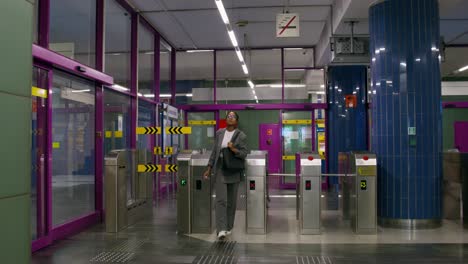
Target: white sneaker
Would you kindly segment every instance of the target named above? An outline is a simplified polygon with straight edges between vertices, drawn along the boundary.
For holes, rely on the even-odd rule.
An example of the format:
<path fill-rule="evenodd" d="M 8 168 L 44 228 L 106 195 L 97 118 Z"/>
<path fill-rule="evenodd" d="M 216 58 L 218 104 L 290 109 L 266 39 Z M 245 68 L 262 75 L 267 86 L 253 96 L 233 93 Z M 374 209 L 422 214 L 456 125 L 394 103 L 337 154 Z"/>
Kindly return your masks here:
<path fill-rule="evenodd" d="M 230 230 L 226 231 L 226 236 L 230 236 L 232 232 L 233 231 Z"/>
<path fill-rule="evenodd" d="M 226 236 L 227 235 L 227 231 L 223 231 L 225 230 L 221 231 L 218 233 L 218 238 L 219 240 L 223 240 Z"/>

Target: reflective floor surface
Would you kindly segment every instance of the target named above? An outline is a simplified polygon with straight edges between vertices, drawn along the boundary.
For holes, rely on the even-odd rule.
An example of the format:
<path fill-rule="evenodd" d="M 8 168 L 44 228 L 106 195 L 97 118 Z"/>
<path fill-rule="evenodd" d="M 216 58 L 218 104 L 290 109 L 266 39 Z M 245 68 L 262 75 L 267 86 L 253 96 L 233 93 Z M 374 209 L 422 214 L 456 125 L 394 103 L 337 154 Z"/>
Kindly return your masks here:
<path fill-rule="evenodd" d="M 322 216 L 323 226 L 321 235 L 302 236 L 297 234 L 297 222 L 295 218 L 295 198 L 275 197 L 270 200 L 268 233 L 264 235 L 247 235 L 244 230 L 245 226 L 244 211 L 238 210 L 233 235 L 223 242 L 216 241 L 214 234 L 210 235 L 194 234 L 189 236 L 176 234 L 176 204 L 174 198 L 165 198 L 156 203 L 146 219 L 118 234 L 106 234 L 103 225 L 93 227 L 68 239 L 60 241 L 49 247 L 33 254 L 31 263 L 241 263 L 289 263 L 296 264 L 375 263 L 468 263 L 468 248 L 465 244 L 468 240 L 468 232 L 464 231 L 459 223 L 446 221 L 442 228 L 431 230 L 409 231 L 379 228 L 378 234 L 369 236 L 357 236 L 352 233 L 347 222 L 341 220 L 338 211 L 323 211 Z"/>

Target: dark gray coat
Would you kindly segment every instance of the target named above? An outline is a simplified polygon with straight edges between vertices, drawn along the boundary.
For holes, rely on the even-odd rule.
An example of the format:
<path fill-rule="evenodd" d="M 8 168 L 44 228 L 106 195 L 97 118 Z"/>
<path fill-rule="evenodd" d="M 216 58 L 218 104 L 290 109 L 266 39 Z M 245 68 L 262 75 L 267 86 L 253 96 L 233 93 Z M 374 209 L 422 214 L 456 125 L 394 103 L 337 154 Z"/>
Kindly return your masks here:
<path fill-rule="evenodd" d="M 221 150 L 221 146 L 225 133 L 226 129 L 221 129 L 216 132 L 216 136 L 211 156 L 210 157 L 208 165 L 212 167 L 212 172 L 216 174 L 217 167 L 217 163 L 219 159 Z M 247 138 L 246 134 L 238 129 L 237 128 L 232 138 L 236 140 L 233 143 L 235 148 L 239 150 L 239 152 L 235 154 L 235 156 L 242 159 L 246 158 L 249 151 L 247 144 Z M 231 178 L 229 172 L 223 172 L 223 176 Z M 225 178 L 226 182 L 232 182 Z M 237 178 L 239 177 L 234 177 Z"/>

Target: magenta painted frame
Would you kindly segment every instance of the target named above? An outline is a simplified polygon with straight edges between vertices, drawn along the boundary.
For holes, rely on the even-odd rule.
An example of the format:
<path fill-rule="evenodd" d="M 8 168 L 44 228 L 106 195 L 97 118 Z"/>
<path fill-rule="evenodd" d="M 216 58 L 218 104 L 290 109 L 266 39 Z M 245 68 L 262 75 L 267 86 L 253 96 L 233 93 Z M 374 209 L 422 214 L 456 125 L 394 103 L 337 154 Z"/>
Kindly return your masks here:
<path fill-rule="evenodd" d="M 51 64 L 56 67 L 69 72 L 76 75 L 82 76 L 86 78 L 95 80 L 100 82 L 106 85 L 113 85 L 113 77 L 82 64 L 69 58 L 63 56 L 55 52 L 34 44 L 33 43 L 32 50 L 33 58 L 46 63 Z M 87 72 L 82 72 L 77 69 L 85 70 Z"/>
<path fill-rule="evenodd" d="M 44 211 L 45 229 L 42 236 L 32 242 L 32 248 L 33 252 L 52 244 L 55 240 L 64 238 L 100 221 L 104 212 L 102 197 L 103 187 L 103 165 L 104 155 L 103 151 L 104 109 L 103 101 L 104 89 L 109 89 L 128 96 L 133 102 L 131 111 L 133 117 L 132 126 L 136 126 L 137 99 L 141 99 L 155 105 L 159 102 L 160 86 L 160 42 L 162 38 L 175 50 L 171 42 L 167 41 L 154 27 L 143 18 L 124 0 L 115 0 L 130 13 L 132 17 L 131 78 L 132 85 L 130 91 L 126 92 L 112 88 L 114 81 L 113 77 L 104 73 L 104 26 L 105 0 L 96 0 L 96 45 L 95 68 L 90 67 L 48 49 L 49 44 L 50 10 L 50 0 L 41 0 L 39 4 L 38 33 L 38 44 L 33 44 L 32 50 L 35 66 L 48 70 L 48 85 L 49 97 L 46 102 L 47 133 L 46 140 L 45 166 L 44 185 L 44 197 L 46 201 Z M 95 211 L 57 227 L 53 227 L 52 218 L 52 159 L 52 128 L 52 108 L 51 104 L 52 96 L 51 90 L 53 79 L 53 71 L 54 67 L 70 73 L 96 82 L 95 105 L 95 126 L 96 130 L 95 143 Z M 138 39 L 138 28 L 139 22 L 148 27 L 155 36 L 154 83 L 154 100 L 143 98 L 138 98 L 137 87 Z M 132 145 L 136 146 L 136 131 L 132 137 Z M 155 135 L 151 140 L 151 145 L 155 145 Z M 175 85 L 175 72 L 171 73 Z M 40 202 L 44 202 L 42 196 Z M 170 57 L 173 61 L 175 56 Z M 175 67 L 175 62 L 171 62 Z"/>
<path fill-rule="evenodd" d="M 468 108 L 468 102 L 443 102 L 442 105 L 444 109 L 451 108 Z"/>

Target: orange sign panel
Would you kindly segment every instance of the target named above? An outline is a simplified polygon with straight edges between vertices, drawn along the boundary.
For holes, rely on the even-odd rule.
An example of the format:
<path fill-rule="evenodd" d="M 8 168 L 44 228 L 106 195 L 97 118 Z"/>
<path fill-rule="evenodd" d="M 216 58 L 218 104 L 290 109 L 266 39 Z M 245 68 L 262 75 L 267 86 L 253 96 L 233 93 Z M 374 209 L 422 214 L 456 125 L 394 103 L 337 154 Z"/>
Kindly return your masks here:
<path fill-rule="evenodd" d="M 356 108 L 357 106 L 357 99 L 356 95 L 347 95 L 345 98 L 346 107 L 349 108 Z"/>

